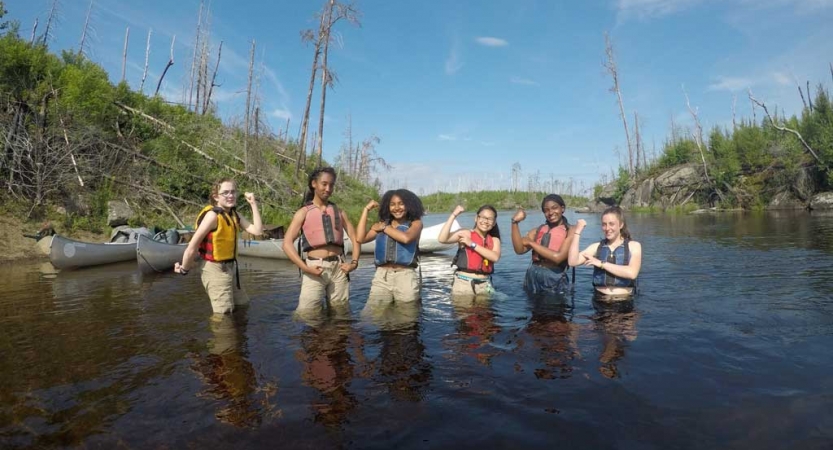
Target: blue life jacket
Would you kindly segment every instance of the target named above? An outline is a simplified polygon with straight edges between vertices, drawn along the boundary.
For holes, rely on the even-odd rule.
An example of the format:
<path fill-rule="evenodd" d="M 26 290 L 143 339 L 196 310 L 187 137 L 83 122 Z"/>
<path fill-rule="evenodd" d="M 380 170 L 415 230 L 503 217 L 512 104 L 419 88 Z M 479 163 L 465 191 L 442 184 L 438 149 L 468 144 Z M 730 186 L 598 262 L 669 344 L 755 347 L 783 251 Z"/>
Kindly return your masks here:
<path fill-rule="evenodd" d="M 629 264 L 630 258 L 630 254 L 629 245 L 630 239 L 625 239 L 623 243 L 612 252 L 608 246 L 607 241 L 603 239 L 599 244 L 595 257 L 601 261 L 614 264 L 623 265 Z M 622 287 L 624 288 L 636 286 L 636 280 L 616 277 L 603 269 L 599 268 L 594 268 L 593 277 L 593 285 L 599 287 Z"/>
<path fill-rule="evenodd" d="M 387 264 L 393 264 L 412 267 L 417 267 L 418 238 L 408 244 L 403 244 L 391 238 L 382 232 L 377 234 L 375 241 L 375 263 L 377 266 Z M 395 227 L 400 231 L 405 232 L 410 228 L 410 222 Z"/>

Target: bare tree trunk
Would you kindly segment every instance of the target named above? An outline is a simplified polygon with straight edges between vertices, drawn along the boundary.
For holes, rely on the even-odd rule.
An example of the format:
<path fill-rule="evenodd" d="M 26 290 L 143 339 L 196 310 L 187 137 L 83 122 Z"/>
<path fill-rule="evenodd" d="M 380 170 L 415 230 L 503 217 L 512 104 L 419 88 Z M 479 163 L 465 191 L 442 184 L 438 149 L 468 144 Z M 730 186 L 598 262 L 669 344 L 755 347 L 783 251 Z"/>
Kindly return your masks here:
<path fill-rule="evenodd" d="M 647 166 L 645 159 L 644 150 L 641 141 L 641 137 L 639 127 L 639 117 L 637 111 L 634 111 L 634 121 L 635 139 L 636 161 L 636 165 L 638 169 L 640 166 L 640 160 L 642 161 L 641 164 L 642 169 L 645 169 Z"/>
<path fill-rule="evenodd" d="M 704 174 L 708 183 L 711 187 L 712 183 L 709 176 L 708 169 L 703 150 L 703 130 L 696 111 L 691 107 L 689 98 L 683 86 L 683 90 L 686 100 L 686 105 L 695 122 L 696 130 L 695 137 L 695 141 L 699 151 L 704 168 Z"/>
<path fill-rule="evenodd" d="M 43 37 L 43 45 L 47 45 L 48 40 L 51 29 L 51 25 L 54 19 L 56 11 L 58 4 L 58 0 L 53 0 L 48 17 L 47 22 L 46 28 Z"/>
<path fill-rule="evenodd" d="M 619 83 L 618 69 L 615 60 L 613 46 L 608 34 L 605 33 L 606 54 L 607 58 L 605 65 L 613 80 L 613 85 L 610 91 L 616 94 L 620 112 L 620 116 L 622 120 L 625 132 L 628 149 L 629 172 L 630 176 L 634 174 L 634 158 L 632 144 L 630 139 L 629 130 Z"/>
<path fill-rule="evenodd" d="M 330 35 L 333 24 L 333 10 L 335 6 L 335 0 L 330 0 L 326 15 L 326 26 L 323 35 L 324 42 L 323 57 L 321 68 L 322 73 L 321 82 L 321 98 L 318 133 L 319 138 L 317 150 L 318 165 L 322 164 L 323 158 L 323 139 L 324 119 L 326 98 L 327 86 L 332 82 L 328 65 L 328 54 L 330 39 Z"/>
<path fill-rule="evenodd" d="M 318 61 L 321 51 L 322 36 L 324 28 L 325 18 L 325 14 L 321 14 L 318 34 L 314 36 L 314 53 L 307 97 L 304 112 L 302 117 L 301 130 L 299 141 L 299 148 L 298 165 L 296 165 L 295 177 L 297 178 L 302 162 L 306 153 L 306 142 L 309 120 L 311 101 L 314 88 L 315 80 L 318 68 Z M 303 40 L 313 40 L 313 33 L 309 30 L 301 35 Z"/>
<path fill-rule="evenodd" d="M 90 4 L 89 4 L 87 12 L 80 42 L 78 54 L 83 56 L 83 51 L 90 19 L 91 12 L 93 4 L 93 0 L 90 0 Z"/>
<path fill-rule="evenodd" d="M 223 43 L 222 40 L 219 45 L 217 59 L 208 92 L 206 96 L 205 102 L 205 106 L 203 109 L 203 113 L 204 115 L 210 105 L 210 100 L 213 92 L 213 88 L 218 85 L 216 85 L 216 78 L 220 62 Z"/>
<path fill-rule="evenodd" d="M 808 107 L 807 103 L 804 96 L 802 89 L 800 85 L 797 85 L 798 90 L 803 104 L 803 108 L 806 110 Z"/>
<path fill-rule="evenodd" d="M 246 172 L 249 173 L 250 163 L 248 143 L 250 128 L 251 95 L 251 89 L 253 74 L 253 69 L 255 49 L 255 40 L 252 40 L 252 43 L 250 53 L 250 60 L 248 76 L 247 90 L 244 131 L 244 145 L 245 167 Z"/>
<path fill-rule="evenodd" d="M 806 89 L 807 94 L 809 109 L 812 111 L 814 108 L 812 96 L 810 89 L 809 82 L 807 80 L 806 85 L 807 91 Z"/>
<path fill-rule="evenodd" d="M 802 135 L 797 131 L 792 129 L 777 125 L 769 113 L 765 104 L 759 101 L 752 96 L 751 90 L 749 90 L 748 93 L 749 100 L 763 109 L 771 125 L 776 129 L 783 132 L 788 132 L 797 137 L 804 147 L 814 158 L 818 163 L 825 166 L 826 171 L 831 170 L 820 158 L 817 154 L 804 139 Z"/>
<path fill-rule="evenodd" d="M 737 97 L 734 93 L 733 95 L 732 110 L 732 116 L 733 132 L 736 131 L 737 127 L 736 120 L 736 103 Z"/>
<path fill-rule="evenodd" d="M 146 44 L 146 55 L 144 68 L 140 86 L 140 93 L 142 93 L 144 84 L 147 76 L 149 63 L 150 44 L 152 29 L 149 29 L 148 32 Z"/>
<path fill-rule="evenodd" d="M 123 55 L 122 64 L 121 82 L 124 82 L 126 78 L 126 64 L 127 54 L 129 39 L 129 26 L 127 26 L 126 29 L 124 41 Z"/>
<path fill-rule="evenodd" d="M 169 69 L 174 63 L 174 46 L 176 35 L 173 35 L 172 42 L 170 52 L 170 57 L 168 62 L 160 77 L 155 91 L 154 96 L 158 95 L 163 80 L 166 74 Z"/>
<path fill-rule="evenodd" d="M 189 74 L 189 80 L 188 97 L 187 101 L 189 110 L 193 107 L 193 99 L 195 79 L 197 67 L 197 56 L 201 38 L 201 29 L 204 5 L 203 0 L 201 0 L 198 16 L 198 22 L 195 37 L 193 54 L 192 59 L 192 63 Z"/>
<path fill-rule="evenodd" d="M 35 41 L 36 32 L 38 25 L 38 18 L 36 18 L 33 26 L 31 34 L 30 43 L 31 44 L 33 45 Z"/>

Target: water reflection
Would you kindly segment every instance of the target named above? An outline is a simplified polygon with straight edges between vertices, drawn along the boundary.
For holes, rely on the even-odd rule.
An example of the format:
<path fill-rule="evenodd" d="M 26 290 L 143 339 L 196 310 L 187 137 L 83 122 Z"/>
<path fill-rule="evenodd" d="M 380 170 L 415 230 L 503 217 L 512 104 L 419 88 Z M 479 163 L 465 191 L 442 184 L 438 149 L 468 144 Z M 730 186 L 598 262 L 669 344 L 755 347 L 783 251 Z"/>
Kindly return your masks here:
<path fill-rule="evenodd" d="M 277 389 L 274 385 L 263 390 L 259 388 L 257 377 L 253 365 L 248 359 L 246 331 L 248 323 L 248 308 L 238 308 L 231 314 L 213 314 L 209 320 L 209 324 L 212 335 L 207 344 L 208 354 L 200 358 L 194 363 L 193 368 L 206 384 L 205 389 L 197 395 L 219 401 L 215 416 L 221 422 L 240 427 L 254 427 L 260 424 L 266 411 L 272 411 L 270 398 L 276 394 Z M 258 401 L 257 396 L 259 392 L 264 392 L 264 401 Z"/>
<path fill-rule="evenodd" d="M 426 348 L 420 337 L 420 302 L 399 302 L 384 304 L 368 301 L 363 313 L 364 317 L 378 327 L 378 343 L 380 347 L 378 357 L 373 366 L 377 369 L 371 378 L 385 387 L 392 398 L 399 401 L 416 402 L 423 400 L 432 377 L 433 367 L 427 359 Z"/>
<path fill-rule="evenodd" d="M 296 359 L 302 363 L 301 378 L 304 384 L 317 390 L 318 398 L 311 403 L 314 421 L 329 427 L 337 427 L 345 422 L 348 416 L 357 406 L 358 402 L 350 387 L 355 374 L 354 363 L 348 350 L 352 326 L 349 308 L 334 306 L 326 310 L 300 310 L 295 317 L 308 325 L 299 335 L 300 347 L 296 353 Z"/>
<path fill-rule="evenodd" d="M 533 343 L 539 351 L 539 362 L 543 363 L 543 367 L 536 368 L 534 373 L 537 379 L 563 379 L 571 377 L 574 367 L 574 360 L 580 356 L 577 345 L 579 326 L 573 322 L 574 303 L 571 296 L 553 295 L 528 296 L 531 308 L 531 319 L 526 328 L 526 332 L 533 337 Z"/>
<path fill-rule="evenodd" d="M 635 310 L 633 299 L 611 302 L 593 298 L 595 313 L 592 318 L 595 324 L 595 329 L 601 332 L 602 348 L 598 359 L 600 363 L 599 372 L 604 376 L 611 379 L 621 377 L 618 362 L 625 356 L 625 351 L 631 342 L 637 339 L 637 331 L 636 324 L 638 316 Z"/>
<path fill-rule="evenodd" d="M 496 314 L 492 305 L 493 300 L 489 298 L 468 296 L 452 296 L 452 305 L 455 319 L 457 323 L 457 336 L 453 336 L 455 346 L 460 354 L 472 357 L 485 366 L 491 366 L 491 359 L 498 354 L 497 349 L 491 345 L 494 336 L 501 331 L 501 327 L 496 324 Z"/>

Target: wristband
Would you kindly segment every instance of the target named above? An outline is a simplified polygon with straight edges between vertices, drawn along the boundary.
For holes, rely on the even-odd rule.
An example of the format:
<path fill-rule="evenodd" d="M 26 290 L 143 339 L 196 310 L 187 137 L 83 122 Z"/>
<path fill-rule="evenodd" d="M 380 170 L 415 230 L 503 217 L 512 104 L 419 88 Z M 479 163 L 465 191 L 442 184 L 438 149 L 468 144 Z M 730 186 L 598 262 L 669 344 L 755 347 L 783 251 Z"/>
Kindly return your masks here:
<path fill-rule="evenodd" d="M 352 260 L 351 263 L 352 264 L 356 265 L 358 268 L 358 265 L 359 261 L 357 260 Z"/>
<path fill-rule="evenodd" d="M 516 225 L 520 223 L 520 221 L 512 220 L 511 219 L 511 224 Z"/>
<path fill-rule="evenodd" d="M 605 262 L 603 261 L 601 261 L 600 264 L 599 268 L 604 270 L 604 266 Z"/>
<path fill-rule="evenodd" d="M 181 267 L 180 268 L 180 273 L 182 276 L 186 276 L 189 272 L 190 271 L 185 269 Z"/>

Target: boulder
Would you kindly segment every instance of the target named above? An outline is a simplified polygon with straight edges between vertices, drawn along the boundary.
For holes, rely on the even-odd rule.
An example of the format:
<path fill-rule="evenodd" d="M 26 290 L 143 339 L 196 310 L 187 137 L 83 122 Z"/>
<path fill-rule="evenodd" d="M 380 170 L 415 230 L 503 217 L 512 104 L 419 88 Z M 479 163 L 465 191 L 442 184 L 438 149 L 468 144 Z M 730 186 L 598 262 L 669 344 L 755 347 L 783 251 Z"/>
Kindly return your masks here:
<path fill-rule="evenodd" d="M 628 190 L 624 195 L 620 204 L 623 208 L 628 209 L 635 207 L 647 207 L 651 206 L 655 185 L 655 178 L 647 178 L 637 186 Z"/>
<path fill-rule="evenodd" d="M 600 202 L 606 205 L 602 210 L 608 206 L 612 206 L 616 205 L 615 195 L 617 190 L 616 184 L 615 180 L 605 185 L 600 193 L 597 198 L 597 203 Z"/>
<path fill-rule="evenodd" d="M 784 191 L 775 195 L 767 206 L 767 210 L 801 210 L 806 209 L 806 205 L 802 201 L 798 199 L 789 191 Z"/>
<path fill-rule="evenodd" d="M 129 220 L 135 218 L 136 214 L 130 206 L 125 201 L 108 201 L 108 226 L 115 227 L 128 224 Z"/>
<path fill-rule="evenodd" d="M 811 210 L 833 210 L 833 192 L 823 192 L 815 195 L 810 199 L 810 204 L 809 206 Z"/>

